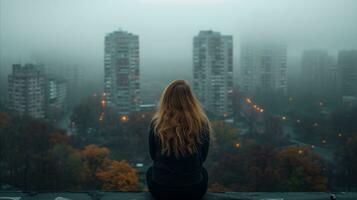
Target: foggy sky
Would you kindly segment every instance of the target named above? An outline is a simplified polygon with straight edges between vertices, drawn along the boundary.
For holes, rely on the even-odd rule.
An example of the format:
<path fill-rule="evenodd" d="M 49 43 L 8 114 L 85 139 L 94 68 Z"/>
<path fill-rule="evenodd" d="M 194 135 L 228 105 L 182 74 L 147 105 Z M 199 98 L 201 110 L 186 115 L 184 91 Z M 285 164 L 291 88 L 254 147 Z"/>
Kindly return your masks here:
<path fill-rule="evenodd" d="M 340 49 L 357 48 L 357 0 L 351 0 L 0 0 L 0 66 L 2 71 L 10 69 L 12 63 L 39 62 L 53 62 L 63 64 L 76 64 L 98 75 L 103 75 L 104 34 L 120 29 L 139 35 L 140 39 L 141 69 L 143 75 L 160 71 L 175 73 L 179 76 L 192 71 L 192 38 L 201 30 L 211 29 L 226 34 L 233 35 L 235 56 L 234 64 L 236 69 L 239 64 L 239 43 L 241 36 L 253 34 L 258 36 L 273 35 L 283 38 L 288 42 L 289 58 L 298 57 L 303 49 L 312 48 L 320 48 L 329 50 L 333 53 Z"/>

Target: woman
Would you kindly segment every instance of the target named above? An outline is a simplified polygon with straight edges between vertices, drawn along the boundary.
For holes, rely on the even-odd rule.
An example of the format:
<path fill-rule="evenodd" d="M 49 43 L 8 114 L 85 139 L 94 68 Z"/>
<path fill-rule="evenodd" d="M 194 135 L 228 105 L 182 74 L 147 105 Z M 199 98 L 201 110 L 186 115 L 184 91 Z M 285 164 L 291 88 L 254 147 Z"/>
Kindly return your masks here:
<path fill-rule="evenodd" d="M 179 199 L 183 200 L 190 199 L 201 199 L 207 191 L 207 187 L 208 177 L 206 169 L 202 166 L 207 157 L 210 139 L 210 122 L 200 106 L 198 100 L 196 99 L 187 82 L 183 80 L 175 80 L 168 85 L 161 96 L 160 103 L 150 126 L 149 139 L 150 156 L 153 161 L 153 165 L 147 172 L 147 182 L 149 191 L 155 199 L 164 199 L 168 200 L 175 199 Z"/>

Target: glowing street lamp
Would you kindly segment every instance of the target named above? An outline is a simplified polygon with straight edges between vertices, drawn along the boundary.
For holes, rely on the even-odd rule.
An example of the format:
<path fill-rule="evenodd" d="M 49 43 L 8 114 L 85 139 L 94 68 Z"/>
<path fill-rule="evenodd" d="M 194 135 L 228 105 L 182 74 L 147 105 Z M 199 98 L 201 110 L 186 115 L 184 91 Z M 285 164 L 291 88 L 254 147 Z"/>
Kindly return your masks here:
<path fill-rule="evenodd" d="M 342 133 L 340 133 L 339 132 L 338 137 L 342 137 Z"/>
<path fill-rule="evenodd" d="M 302 122 L 298 119 L 295 121 L 298 123 Z"/>
<path fill-rule="evenodd" d="M 301 154 L 303 153 L 303 150 L 299 149 L 301 150 L 298 150 L 298 153 Z"/>
<path fill-rule="evenodd" d="M 264 109 L 260 108 L 262 109 L 258 110 L 262 113 L 264 112 Z"/>
<path fill-rule="evenodd" d="M 241 146 L 241 144 L 240 143 L 236 143 L 235 146 L 236 148 L 240 148 Z"/>
<path fill-rule="evenodd" d="M 247 98 L 246 101 L 248 104 L 252 103 L 251 99 Z"/>
<path fill-rule="evenodd" d="M 328 143 L 327 142 L 324 138 L 321 142 L 324 144 Z"/>
<path fill-rule="evenodd" d="M 282 120 L 286 120 L 288 118 L 286 116 L 282 116 Z"/>
<path fill-rule="evenodd" d="M 106 107 L 106 102 L 107 101 L 103 100 L 101 101 L 101 105 L 103 108 Z"/>
<path fill-rule="evenodd" d="M 129 119 L 130 118 L 126 115 L 122 115 L 121 117 L 120 115 L 120 121 L 123 122 L 127 122 Z"/>

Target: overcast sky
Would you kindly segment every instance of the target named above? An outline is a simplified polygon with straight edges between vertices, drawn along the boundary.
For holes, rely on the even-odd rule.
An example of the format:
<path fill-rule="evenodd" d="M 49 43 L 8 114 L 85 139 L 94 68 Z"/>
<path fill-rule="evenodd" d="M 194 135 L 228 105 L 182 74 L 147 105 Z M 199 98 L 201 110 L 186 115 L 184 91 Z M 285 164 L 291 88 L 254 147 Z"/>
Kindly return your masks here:
<path fill-rule="evenodd" d="M 211 29 L 226 34 L 234 35 L 235 65 L 238 65 L 238 53 L 240 36 L 253 33 L 257 35 L 275 34 L 287 41 L 291 57 L 298 55 L 301 50 L 307 48 L 322 48 L 335 52 L 339 49 L 357 48 L 357 0 L 0 0 L 0 67 L 9 69 L 12 63 L 35 61 L 49 62 L 49 60 L 65 64 L 78 64 L 99 74 L 103 73 L 103 64 L 104 38 L 105 34 L 121 28 L 140 36 L 141 69 L 144 74 L 149 72 L 164 71 L 174 72 L 178 74 L 191 72 L 192 37 L 202 30 Z"/>

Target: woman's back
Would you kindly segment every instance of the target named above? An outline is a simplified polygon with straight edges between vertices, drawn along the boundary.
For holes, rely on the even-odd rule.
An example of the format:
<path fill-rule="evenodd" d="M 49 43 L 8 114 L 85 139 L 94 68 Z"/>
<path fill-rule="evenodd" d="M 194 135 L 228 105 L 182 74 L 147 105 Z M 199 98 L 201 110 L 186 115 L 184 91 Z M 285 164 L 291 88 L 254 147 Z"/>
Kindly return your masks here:
<path fill-rule="evenodd" d="M 200 133 L 201 139 L 201 144 L 198 144 L 199 147 L 197 152 L 192 154 L 185 155 L 178 158 L 174 155 L 166 155 L 161 153 L 162 149 L 161 148 L 160 139 L 155 135 L 153 125 L 150 125 L 149 138 L 150 155 L 152 160 L 154 161 L 153 166 L 153 180 L 158 183 L 172 185 L 187 185 L 194 184 L 202 180 L 202 166 L 207 157 L 209 146 L 210 139 L 208 129 L 204 130 Z"/>
<path fill-rule="evenodd" d="M 149 133 L 149 146 L 150 154 L 153 164 L 149 169 L 147 173 L 147 183 L 150 193 L 157 199 L 200 199 L 206 193 L 207 189 L 208 176 L 203 164 L 207 157 L 210 140 L 210 123 L 208 119 L 186 81 L 181 80 L 177 80 L 170 83 L 165 89 L 161 96 L 159 105 L 151 123 Z"/>

